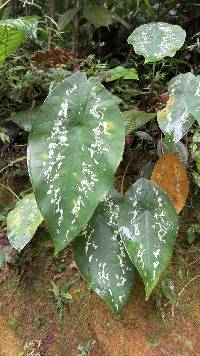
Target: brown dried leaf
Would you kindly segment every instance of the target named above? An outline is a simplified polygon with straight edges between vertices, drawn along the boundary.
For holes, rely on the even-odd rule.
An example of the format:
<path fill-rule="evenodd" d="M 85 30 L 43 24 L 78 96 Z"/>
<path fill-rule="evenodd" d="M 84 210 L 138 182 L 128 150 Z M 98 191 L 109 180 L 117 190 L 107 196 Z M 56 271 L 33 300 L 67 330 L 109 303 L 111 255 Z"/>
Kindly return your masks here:
<path fill-rule="evenodd" d="M 75 64 L 75 55 L 69 49 L 62 47 L 56 47 L 56 48 L 49 50 L 41 52 L 41 51 L 36 52 L 32 59 L 32 62 L 35 67 L 49 68 L 50 67 L 58 67 L 63 65 L 64 64 L 71 64 L 73 67 Z"/>
<path fill-rule="evenodd" d="M 182 165 L 178 158 L 174 155 L 170 154 L 165 154 L 156 164 L 152 173 L 151 180 L 157 184 L 160 188 L 166 192 L 171 199 L 178 214 L 182 210 L 185 204 L 189 191 L 189 184 L 187 176 L 186 169 Z"/>

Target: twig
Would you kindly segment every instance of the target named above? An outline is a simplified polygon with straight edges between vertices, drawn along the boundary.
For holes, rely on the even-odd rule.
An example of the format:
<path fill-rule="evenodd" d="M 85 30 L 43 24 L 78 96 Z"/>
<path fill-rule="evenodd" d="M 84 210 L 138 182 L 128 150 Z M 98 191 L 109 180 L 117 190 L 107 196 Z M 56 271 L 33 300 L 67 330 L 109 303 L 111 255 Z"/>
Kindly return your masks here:
<path fill-rule="evenodd" d="M 193 277 L 182 289 L 178 294 L 179 299 L 181 295 L 188 286 L 190 284 L 195 280 L 199 278 L 200 278 L 200 275 L 196 275 L 198 276 Z"/>
<path fill-rule="evenodd" d="M 7 169 L 10 167 L 11 167 L 15 164 L 28 158 L 25 156 L 21 156 L 23 157 L 18 158 L 15 160 L 11 162 L 5 167 L 0 170 L 0 175 Z"/>
<path fill-rule="evenodd" d="M 1 186 L 5 188 L 9 191 L 12 193 L 10 194 L 13 194 L 16 198 L 17 200 L 21 200 L 20 199 L 14 191 L 9 187 L 4 185 L 5 184 L 0 183 L 0 187 Z"/>
<path fill-rule="evenodd" d="M 5 3 L 0 6 L 0 10 L 1 10 L 12 0 L 7 0 Z"/>
<path fill-rule="evenodd" d="M 163 157 L 164 154 L 163 141 L 163 137 L 161 132 L 161 137 L 160 141 L 161 147 L 161 153 Z"/>
<path fill-rule="evenodd" d="M 198 258 L 194 261 L 190 263 L 189 262 L 189 266 L 194 264 L 200 260 L 200 257 Z"/>
<path fill-rule="evenodd" d="M 189 283 L 186 283 L 186 284 L 181 290 L 178 294 L 178 299 L 180 299 L 180 297 L 187 287 L 195 280 L 199 278 L 200 278 L 200 275 L 198 275 L 194 277 L 187 282 Z M 172 309 L 171 314 L 173 318 L 175 314 L 174 312 L 175 306 L 178 306 L 178 300 L 175 302 L 177 303 L 172 305 Z"/>

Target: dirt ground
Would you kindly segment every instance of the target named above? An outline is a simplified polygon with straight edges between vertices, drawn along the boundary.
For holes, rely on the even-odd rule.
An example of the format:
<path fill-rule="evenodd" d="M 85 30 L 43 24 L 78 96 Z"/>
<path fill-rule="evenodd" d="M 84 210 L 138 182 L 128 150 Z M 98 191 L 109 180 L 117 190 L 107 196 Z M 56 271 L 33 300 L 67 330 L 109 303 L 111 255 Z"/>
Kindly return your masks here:
<path fill-rule="evenodd" d="M 188 253 L 188 249 L 183 243 L 181 234 L 177 244 L 173 260 L 166 273 L 173 275 L 176 293 L 176 306 L 161 294 L 159 286 L 150 301 L 146 302 L 142 282 L 138 279 L 128 302 L 121 315 L 114 315 L 108 306 L 95 294 L 88 289 L 74 265 L 72 253 L 70 248 L 66 249 L 60 257 L 54 257 L 52 243 L 45 229 L 40 229 L 30 245 L 16 261 L 14 265 L 8 266 L 1 271 L 0 318 L 0 355 L 10 355 L 14 356 L 25 355 L 47 355 L 51 356 L 82 355 L 104 355 L 119 356 L 134 355 L 138 356 L 153 355 L 200 355 L 200 277 L 197 273 L 200 266 L 196 248 Z M 64 306 L 63 318 L 59 318 L 59 309 L 51 292 L 53 282 L 61 288 L 69 281 L 75 281 L 69 291 L 72 298 L 70 304 Z"/>

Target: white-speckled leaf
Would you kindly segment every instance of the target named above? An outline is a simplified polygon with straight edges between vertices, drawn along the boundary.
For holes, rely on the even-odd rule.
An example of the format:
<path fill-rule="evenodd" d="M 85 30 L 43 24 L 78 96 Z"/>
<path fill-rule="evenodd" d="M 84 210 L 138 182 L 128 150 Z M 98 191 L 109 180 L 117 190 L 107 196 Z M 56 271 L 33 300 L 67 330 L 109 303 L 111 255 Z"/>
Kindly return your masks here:
<path fill-rule="evenodd" d="M 113 182 L 114 174 L 120 162 L 124 146 L 124 128 L 120 112 L 111 95 L 99 82 L 91 77 L 88 81 L 84 73 L 77 73 L 66 79 L 51 92 L 42 107 L 34 123 L 30 136 L 28 148 L 28 165 L 36 199 L 53 238 L 55 242 L 56 252 L 60 251 L 70 243 L 85 227 L 103 196 L 111 190 Z"/>
<path fill-rule="evenodd" d="M 119 231 L 130 258 L 140 274 L 145 284 L 146 296 L 148 298 L 155 287 L 162 273 L 165 269 L 172 255 L 174 245 L 178 229 L 178 216 L 171 201 L 165 192 L 158 188 L 154 183 L 147 179 L 141 178 L 129 189 L 120 207 L 120 212 L 118 222 Z"/>
<path fill-rule="evenodd" d="M 23 18 L 13 19 L 1 20 L 0 23 L 0 68 L 2 67 L 4 63 L 6 58 L 11 54 L 27 39 L 29 39 L 36 38 L 37 30 L 37 19 L 32 17 L 25 17 Z"/>
<path fill-rule="evenodd" d="M 145 63 L 158 61 L 167 56 L 169 57 L 173 57 L 178 49 L 180 49 L 184 43 L 186 34 L 184 30 L 180 26 L 176 25 L 172 25 L 167 23 L 161 22 L 154 22 L 142 25 L 135 29 L 132 34 L 128 38 L 128 43 L 133 45 L 135 52 L 140 55 L 143 55 L 145 59 Z"/>
<path fill-rule="evenodd" d="M 77 238 L 73 244 L 76 263 L 80 270 L 80 271 L 93 290 L 104 299 L 115 312 L 119 312 L 126 303 L 134 281 L 134 268 L 126 252 L 119 235 L 116 220 L 118 218 L 119 210 L 118 202 L 119 200 L 119 196 L 116 192 L 111 195 L 107 196 L 97 210 L 91 219 L 85 231 Z"/>
<path fill-rule="evenodd" d="M 186 104 L 190 112 L 194 117 L 197 121 L 200 126 L 200 75 L 196 76 L 198 77 L 193 76 L 192 80 L 189 83 L 187 87 Z"/>
<path fill-rule="evenodd" d="M 180 74 L 172 79 L 169 83 L 168 92 L 169 90 L 169 99 L 165 108 L 157 113 L 157 117 L 158 123 L 161 129 L 166 136 L 166 140 L 170 143 L 175 143 L 181 140 L 181 139 L 187 132 L 194 122 L 195 118 L 190 114 L 186 101 L 189 83 L 193 80 L 194 76 L 191 72 L 183 74 Z"/>
<path fill-rule="evenodd" d="M 34 194 L 31 193 L 20 200 L 16 204 L 15 208 L 8 214 L 7 223 L 7 230 L 8 238 L 11 244 L 16 250 L 21 251 L 28 243 L 32 238 L 38 227 L 42 222 L 43 218 L 39 210 L 35 199 Z"/>

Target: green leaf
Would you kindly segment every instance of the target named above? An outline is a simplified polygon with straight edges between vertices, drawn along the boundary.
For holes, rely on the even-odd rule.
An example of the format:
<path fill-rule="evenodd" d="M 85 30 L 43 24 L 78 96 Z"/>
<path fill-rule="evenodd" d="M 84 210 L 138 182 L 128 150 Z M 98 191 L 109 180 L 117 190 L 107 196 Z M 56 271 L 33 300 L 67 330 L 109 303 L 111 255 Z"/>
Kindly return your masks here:
<path fill-rule="evenodd" d="M 60 16 L 58 23 L 58 27 L 60 31 L 63 31 L 66 26 L 73 20 L 75 16 L 79 11 L 81 9 L 77 8 L 72 8 L 74 9 L 71 9 L 66 12 Z"/>
<path fill-rule="evenodd" d="M 155 20 L 156 18 L 154 11 L 154 8 L 151 4 L 149 0 L 144 0 L 144 2 L 150 14 L 152 20 Z"/>
<path fill-rule="evenodd" d="M 172 79 L 169 83 L 168 92 L 169 90 L 169 99 L 166 108 L 162 110 L 157 113 L 157 117 L 160 128 L 166 136 L 167 141 L 173 142 L 173 144 L 179 141 L 184 136 L 195 121 L 194 117 L 190 114 L 186 101 L 188 85 L 194 76 L 191 72 L 183 74 L 180 74 Z"/>
<path fill-rule="evenodd" d="M 133 109 L 128 111 L 121 112 L 124 120 L 125 128 L 126 135 L 127 134 L 136 130 L 155 118 L 157 114 L 153 113 L 147 113 L 143 111 L 141 111 L 136 108 Z"/>
<path fill-rule="evenodd" d="M 194 242 L 197 236 L 196 235 L 200 234 L 200 225 L 198 224 L 191 224 L 186 231 L 186 236 L 187 240 L 190 245 Z"/>
<path fill-rule="evenodd" d="M 138 76 L 137 72 L 135 68 L 131 68 L 129 69 L 123 67 L 123 66 L 119 66 L 117 67 L 107 71 L 102 71 L 101 74 L 107 76 L 106 81 L 108 82 L 120 79 L 121 78 L 126 79 L 130 80 L 128 79 L 138 80 Z"/>
<path fill-rule="evenodd" d="M 111 17 L 118 22 L 122 24 L 125 28 L 129 30 L 130 28 L 129 24 L 126 22 L 128 21 L 126 21 L 121 17 L 116 14 L 111 14 Z"/>
<path fill-rule="evenodd" d="M 1 269 L 4 265 L 6 261 L 4 252 L 2 251 L 4 250 L 0 250 L 0 267 Z"/>
<path fill-rule="evenodd" d="M 16 250 L 21 251 L 28 243 L 32 238 L 38 227 L 43 220 L 43 218 L 39 210 L 33 193 L 31 193 L 20 200 L 16 204 L 15 208 L 8 214 L 7 223 L 7 228 L 8 238 L 11 244 Z"/>
<path fill-rule="evenodd" d="M 17 112 L 16 113 L 12 113 L 8 120 L 6 121 L 11 121 L 15 122 L 18 126 L 24 129 L 25 131 L 30 132 L 31 130 L 32 125 L 40 109 L 40 106 L 35 108 Z"/>
<path fill-rule="evenodd" d="M 141 178 L 129 189 L 120 208 L 120 213 L 118 221 L 119 231 L 130 258 L 140 274 L 145 284 L 146 298 L 148 299 L 151 293 L 157 284 L 161 274 L 165 269 L 172 255 L 174 245 L 178 228 L 178 216 L 170 199 L 165 192 L 160 189 L 151 181 Z"/>
<path fill-rule="evenodd" d="M 195 143 L 200 143 L 200 134 L 199 130 L 195 132 L 193 136 L 192 141 Z"/>
<path fill-rule="evenodd" d="M 66 79 L 59 85 L 51 91 L 34 122 L 28 145 L 29 169 L 37 202 L 55 242 L 57 253 L 66 246 L 85 228 L 95 209 L 104 195 L 111 190 L 115 172 L 121 160 L 124 146 L 124 129 L 120 112 L 111 94 L 94 78 L 87 79 L 84 73 L 77 73 Z"/>
<path fill-rule="evenodd" d="M 115 312 L 119 312 L 126 303 L 134 281 L 134 268 L 126 252 L 122 242 L 119 236 L 116 221 L 119 212 L 119 208 L 118 204 L 119 200 L 119 195 L 116 193 L 107 196 L 90 221 L 86 229 L 75 241 L 73 245 L 76 263 L 82 274 L 94 291 L 104 299 Z"/>
<path fill-rule="evenodd" d="M 192 172 L 192 176 L 193 180 L 198 187 L 200 188 L 200 174 L 196 172 Z"/>
<path fill-rule="evenodd" d="M 95 5 L 89 5 L 84 7 L 83 12 L 84 17 L 92 24 L 93 24 L 96 26 L 108 26 L 110 22 L 110 19 L 111 15 L 110 11 L 105 8 L 106 7 Z"/>
<path fill-rule="evenodd" d="M 198 77 L 193 76 L 187 87 L 186 104 L 190 113 L 194 116 L 200 126 L 200 75 L 196 76 Z"/>
<path fill-rule="evenodd" d="M 35 18 L 27 17 L 25 18 L 13 19 L 1 20 L 0 23 L 0 68 L 2 67 L 4 63 L 6 58 L 11 54 L 27 39 L 31 39 L 36 38 L 37 30 L 37 19 Z"/>
<path fill-rule="evenodd" d="M 162 22 L 154 22 L 142 25 L 135 29 L 132 34 L 128 38 L 128 43 L 133 45 L 135 52 L 139 55 L 143 55 L 145 59 L 145 63 L 158 61 L 167 56 L 169 57 L 173 57 L 178 49 L 180 49 L 184 43 L 186 34 L 184 30 L 179 26 L 166 23 Z"/>

